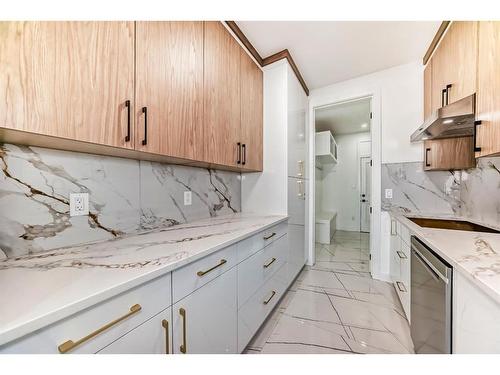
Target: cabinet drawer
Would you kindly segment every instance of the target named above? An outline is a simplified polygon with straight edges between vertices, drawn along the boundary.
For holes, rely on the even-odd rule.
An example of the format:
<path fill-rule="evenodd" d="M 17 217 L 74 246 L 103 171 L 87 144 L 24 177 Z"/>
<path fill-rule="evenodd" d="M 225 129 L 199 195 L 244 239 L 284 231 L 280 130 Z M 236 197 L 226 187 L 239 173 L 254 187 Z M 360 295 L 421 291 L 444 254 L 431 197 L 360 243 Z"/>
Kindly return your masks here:
<path fill-rule="evenodd" d="M 259 251 L 269 244 L 275 241 L 287 233 L 287 223 L 283 222 L 272 227 L 266 230 L 260 232 L 238 243 L 238 262 L 242 261 Z"/>
<path fill-rule="evenodd" d="M 173 292 L 173 304 L 227 271 L 231 268 L 236 265 L 237 255 L 237 243 L 207 256 L 199 260 L 189 264 L 177 270 L 173 271 L 172 276 Z"/>
<path fill-rule="evenodd" d="M 172 318 L 172 308 L 171 306 L 142 324 L 98 352 L 100 354 L 168 354 L 172 353 Z"/>
<path fill-rule="evenodd" d="M 397 293 L 404 311 L 406 315 L 408 320 L 410 320 L 410 292 L 409 285 L 401 280 L 397 280 L 394 284 Z"/>
<path fill-rule="evenodd" d="M 401 224 L 400 225 L 400 234 L 399 234 L 404 244 L 410 246 L 411 242 L 411 235 L 410 231 L 405 225 Z M 408 252 L 407 256 L 409 254 Z"/>
<path fill-rule="evenodd" d="M 56 354 L 61 352 L 74 353 L 95 353 L 171 305 L 171 273 L 156 279 L 89 308 L 54 324 L 6 345 L 0 348 L 0 353 L 51 353 Z M 67 343 L 70 339 L 74 344 Z M 59 347 L 65 343 L 62 347 L 60 352 Z M 107 329 L 101 329 L 108 325 Z M 112 321 L 117 323 L 111 325 Z"/>
<path fill-rule="evenodd" d="M 238 265 L 238 307 L 240 307 L 286 262 L 288 254 L 287 246 L 288 242 L 287 236 L 285 235 L 244 261 Z"/>
<path fill-rule="evenodd" d="M 242 352 L 250 340 L 257 331 L 261 325 L 283 295 L 287 287 L 288 269 L 286 263 L 238 310 L 238 351 Z"/>

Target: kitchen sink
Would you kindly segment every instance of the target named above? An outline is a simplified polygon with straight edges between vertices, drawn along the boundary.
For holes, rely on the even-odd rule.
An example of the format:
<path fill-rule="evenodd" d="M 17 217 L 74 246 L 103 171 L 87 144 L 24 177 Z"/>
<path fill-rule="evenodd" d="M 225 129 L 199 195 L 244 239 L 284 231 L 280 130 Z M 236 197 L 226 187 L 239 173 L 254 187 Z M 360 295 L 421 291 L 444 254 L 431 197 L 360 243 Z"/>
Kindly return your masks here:
<path fill-rule="evenodd" d="M 460 230 L 465 231 L 484 232 L 491 233 L 500 233 L 500 231 L 470 222 L 466 221 L 456 220 L 441 219 L 427 218 L 417 218 L 407 217 L 407 219 L 422 227 L 434 228 L 441 229 Z"/>

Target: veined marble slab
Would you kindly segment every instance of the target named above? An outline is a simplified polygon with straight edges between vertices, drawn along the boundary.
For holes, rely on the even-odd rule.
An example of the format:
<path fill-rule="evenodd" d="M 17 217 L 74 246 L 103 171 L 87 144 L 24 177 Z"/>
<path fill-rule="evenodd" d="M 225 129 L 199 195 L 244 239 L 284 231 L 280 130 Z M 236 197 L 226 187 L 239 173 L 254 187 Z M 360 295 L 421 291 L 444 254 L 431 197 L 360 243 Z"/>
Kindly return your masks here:
<path fill-rule="evenodd" d="M 450 264 L 454 269 L 455 272 L 459 272 L 465 277 L 470 280 L 482 290 L 500 304 L 500 234 L 463 231 L 421 227 L 406 218 L 412 216 L 423 216 L 433 218 L 446 218 L 441 216 L 425 215 L 412 215 L 404 216 L 400 214 L 390 213 L 410 230 L 412 234 L 416 236 Z M 453 217 L 453 219 L 460 220 L 467 220 L 475 222 L 479 224 L 485 224 L 480 222 L 461 217 Z"/>
<path fill-rule="evenodd" d="M 0 258 L 20 256 L 63 247 L 116 238 L 124 234 L 136 233 L 145 229 L 159 228 L 211 217 L 239 212 L 241 205 L 241 185 L 239 173 L 157 163 L 8 144 L 0 144 Z M 90 216 L 69 217 L 69 193 L 88 192 Z M 183 196 L 185 191 L 192 191 L 192 205 L 184 207 Z"/>
<path fill-rule="evenodd" d="M 93 305 L 228 246 L 280 222 L 287 220 L 287 216 L 262 216 L 242 214 L 233 214 L 122 237 L 112 240 L 75 247 L 68 247 L 50 251 L 0 260 L 0 299 L 2 306 L 0 310 L 0 345 L 13 340 L 71 315 L 83 309 Z"/>

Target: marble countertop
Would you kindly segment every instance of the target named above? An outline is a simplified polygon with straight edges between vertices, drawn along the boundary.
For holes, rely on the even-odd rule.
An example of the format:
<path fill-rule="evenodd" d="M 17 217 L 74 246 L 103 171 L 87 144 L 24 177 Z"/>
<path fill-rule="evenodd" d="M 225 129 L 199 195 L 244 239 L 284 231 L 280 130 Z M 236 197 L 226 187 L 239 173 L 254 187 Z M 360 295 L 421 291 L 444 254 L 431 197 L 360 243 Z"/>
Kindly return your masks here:
<path fill-rule="evenodd" d="M 126 236 L 113 240 L 73 247 L 69 247 L 35 254 L 0 260 L 0 299 L 1 303 L 0 316 L 0 345 L 1 345 L 69 316 L 85 308 L 91 306 L 228 246 L 280 222 L 287 220 L 287 216 L 263 216 L 239 214 L 212 218 L 152 231 Z"/>
<path fill-rule="evenodd" d="M 444 259 L 456 270 L 470 280 L 493 299 L 500 304 L 500 234 L 454 230 L 429 228 L 421 227 L 407 218 L 411 217 L 423 217 L 441 219 L 451 219 L 468 221 L 485 226 L 494 227 L 477 221 L 461 217 L 457 217 L 433 215 L 413 215 L 391 212 L 390 214 L 404 225 L 415 235 Z"/>

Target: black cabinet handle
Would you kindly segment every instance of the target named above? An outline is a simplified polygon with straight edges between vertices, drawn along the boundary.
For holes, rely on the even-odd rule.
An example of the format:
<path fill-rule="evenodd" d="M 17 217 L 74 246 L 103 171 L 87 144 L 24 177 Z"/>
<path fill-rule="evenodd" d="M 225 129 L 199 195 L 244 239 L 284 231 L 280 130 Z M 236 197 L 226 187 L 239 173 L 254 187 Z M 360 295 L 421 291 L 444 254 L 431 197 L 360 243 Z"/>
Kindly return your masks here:
<path fill-rule="evenodd" d="M 147 145 L 147 107 L 142 107 L 142 112 L 144 115 L 144 138 L 142 141 L 142 145 Z"/>
<path fill-rule="evenodd" d="M 451 89 L 452 85 L 453 84 L 448 84 L 446 87 L 446 105 L 450 104 L 449 103 L 449 90 Z"/>
<path fill-rule="evenodd" d="M 480 125 L 481 125 L 481 120 L 478 120 L 474 122 L 474 126 L 473 141 L 474 152 L 479 152 L 481 151 L 481 147 L 479 147 L 475 144 L 477 144 L 477 126 Z"/>
<path fill-rule="evenodd" d="M 443 89 L 442 92 L 442 97 L 441 95 L 442 103 L 442 107 L 446 106 L 445 105 L 445 101 L 444 96 L 446 92 L 446 89 Z"/>
<path fill-rule="evenodd" d="M 246 144 L 242 144 L 243 154 L 242 165 L 245 165 L 246 163 Z"/>
<path fill-rule="evenodd" d="M 238 151 L 237 149 L 237 162 L 235 163 L 240 164 L 241 164 L 241 144 L 239 141 L 237 144 Z"/>
<path fill-rule="evenodd" d="M 429 153 L 431 150 L 430 148 L 426 148 L 425 151 L 425 165 L 426 167 L 430 167 L 432 165 L 427 161 L 429 160 L 428 157 Z"/>
<path fill-rule="evenodd" d="M 130 100 L 126 100 L 125 102 L 125 106 L 127 109 L 127 134 L 125 138 L 125 142 L 129 142 L 130 141 L 131 127 L 131 111 Z"/>

